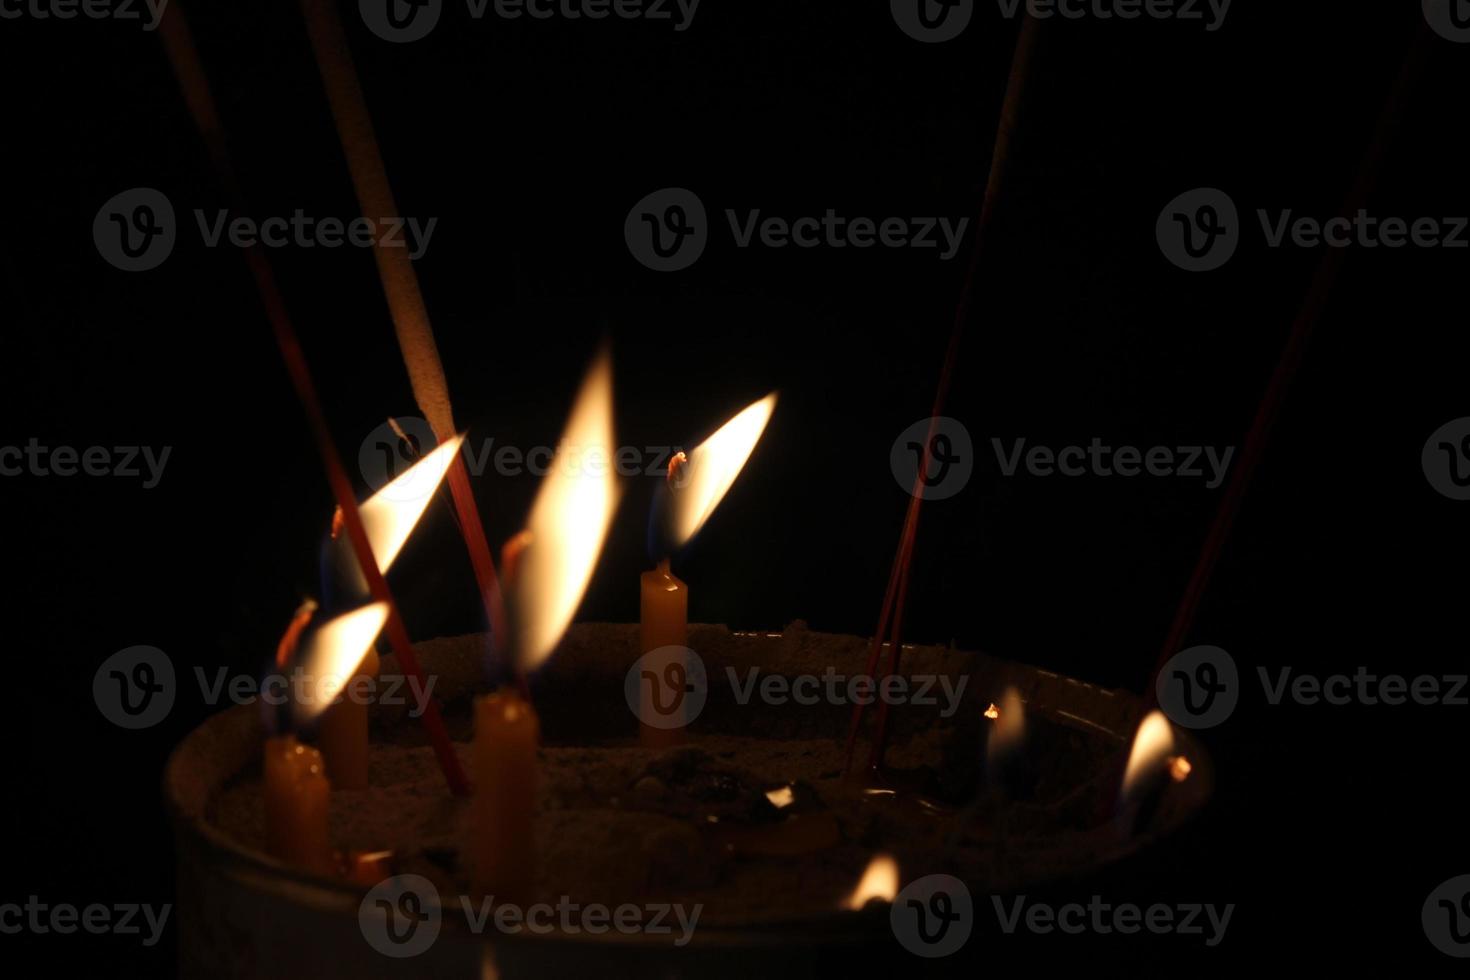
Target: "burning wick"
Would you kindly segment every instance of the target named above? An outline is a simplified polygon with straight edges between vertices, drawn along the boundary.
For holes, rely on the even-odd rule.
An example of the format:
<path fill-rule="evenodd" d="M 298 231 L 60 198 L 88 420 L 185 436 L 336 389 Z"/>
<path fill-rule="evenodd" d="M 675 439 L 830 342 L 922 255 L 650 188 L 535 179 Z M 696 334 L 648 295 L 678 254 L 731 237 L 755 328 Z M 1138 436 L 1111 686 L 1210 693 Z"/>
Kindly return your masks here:
<path fill-rule="evenodd" d="M 377 658 L 371 647 L 387 619 L 388 604 L 379 602 L 326 622 L 307 638 L 299 658 L 294 652 L 315 607 L 304 603 L 285 633 L 278 656 L 301 663 L 307 684 L 290 709 L 290 720 L 298 730 L 322 719 L 318 732 L 322 750 L 303 745 L 292 732 L 268 738 L 264 747 L 263 782 L 268 849 L 278 859 L 320 874 L 330 874 L 335 869 L 328 839 L 328 806 L 334 780 L 339 788 L 365 788 L 367 784 L 367 706 L 365 700 L 350 698 L 341 704 L 328 707 L 366 666 L 375 676 Z"/>
<path fill-rule="evenodd" d="M 672 456 L 665 481 L 656 492 L 649 524 L 649 551 L 657 567 L 640 576 L 640 654 L 644 656 L 667 647 L 684 648 L 688 645 L 688 586 L 671 571 L 671 555 L 688 543 L 706 523 L 740 473 L 769 422 L 777 398 L 774 393 L 744 408 L 695 449 Z M 662 748 L 682 742 L 685 736 L 683 690 L 661 690 L 659 677 L 680 678 L 688 676 L 682 655 L 668 658 L 640 689 L 640 743 L 647 748 Z M 656 713 L 663 723 L 655 726 L 647 722 Z M 671 695 L 672 707 L 664 708 Z"/>
<path fill-rule="evenodd" d="M 1140 832 L 1149 825 L 1156 814 L 1170 784 L 1181 782 L 1189 776 L 1192 767 L 1187 758 L 1175 752 L 1175 739 L 1172 727 L 1161 711 L 1155 710 L 1149 713 L 1140 724 L 1131 749 L 1124 777 L 1119 806 L 1119 816 L 1123 831 L 1130 835 Z"/>
<path fill-rule="evenodd" d="M 871 901 L 891 902 L 898 892 L 899 870 L 897 863 L 889 854 L 878 854 L 872 858 L 860 881 L 845 902 L 845 908 L 852 910 L 861 910 Z"/>
<path fill-rule="evenodd" d="M 984 714 L 991 721 L 987 733 L 985 752 L 986 783 L 992 793 L 1014 799 L 1028 797 L 1034 792 L 1035 774 L 1026 750 L 1024 705 L 1016 687 L 1008 687 L 1003 694 L 999 709 L 993 702 Z"/>
<path fill-rule="evenodd" d="M 497 662 L 504 680 L 542 664 L 561 640 L 585 592 L 609 526 L 617 496 L 610 465 L 584 466 L 564 455 L 569 452 L 578 460 L 597 458 L 606 463 L 613 458 L 611 358 L 603 350 L 584 381 L 548 476 L 543 482 L 524 530 L 509 540 L 502 553 L 508 620 L 508 646 Z M 498 691 L 476 699 L 472 768 L 474 787 L 469 862 L 476 886 L 508 901 L 526 902 L 534 893 L 538 864 L 534 820 L 539 781 L 539 720 L 533 706 L 510 683 L 503 683 Z"/>

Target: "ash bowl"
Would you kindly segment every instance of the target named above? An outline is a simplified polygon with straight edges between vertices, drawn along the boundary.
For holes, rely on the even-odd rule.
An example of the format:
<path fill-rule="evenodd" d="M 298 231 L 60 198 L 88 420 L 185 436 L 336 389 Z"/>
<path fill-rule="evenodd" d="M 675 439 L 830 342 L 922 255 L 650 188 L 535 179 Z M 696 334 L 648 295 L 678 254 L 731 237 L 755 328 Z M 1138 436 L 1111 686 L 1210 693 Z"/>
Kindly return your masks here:
<path fill-rule="evenodd" d="M 637 625 L 578 624 L 532 683 L 552 777 L 565 757 L 603 752 L 590 765 L 614 786 L 637 778 L 640 764 L 665 773 L 672 753 L 701 754 L 712 764 L 748 745 L 766 746 L 757 776 L 775 785 L 791 775 L 778 757 L 787 746 L 800 746 L 817 805 L 844 833 L 820 858 L 740 855 L 721 865 L 725 880 L 711 884 L 679 880 L 652 895 L 709 907 L 684 946 L 667 935 L 552 930 L 536 935 L 476 927 L 460 903 L 468 891 L 437 847 L 396 839 L 391 874 L 424 874 L 436 886 L 422 898 L 438 933 L 421 951 L 370 942 L 372 916 L 359 918 L 370 884 L 314 877 L 273 860 L 237 811 L 252 800 L 264 735 L 257 706 L 238 706 L 213 717 L 184 739 L 169 761 L 164 786 L 176 831 L 181 974 L 196 977 L 579 976 L 806 976 L 839 968 L 915 962 L 895 941 L 885 905 L 849 911 L 842 904 L 875 851 L 895 853 L 904 881 L 946 872 L 962 879 L 974 895 L 1004 894 L 1086 874 L 1169 835 L 1206 803 L 1213 783 L 1209 759 L 1187 732 L 1175 730 L 1176 751 L 1192 763 L 1189 777 L 1169 789 L 1144 831 L 1126 835 L 1106 810 L 1143 710 L 1138 698 L 1025 665 L 942 647 L 904 647 L 903 674 L 945 680 L 963 695 L 948 718 L 931 706 L 904 704 L 891 709 L 892 753 L 900 787 L 924 785 L 924 795 L 874 786 L 852 790 L 831 775 L 852 707 L 838 702 L 771 704 L 749 696 L 751 678 L 861 673 L 868 641 L 791 627 L 781 633 L 733 633 L 720 626 L 692 626 L 689 639 L 709 678 L 706 705 L 690 727 L 689 746 L 660 753 L 637 749 L 638 722 L 624 699 L 624 679 L 639 655 Z M 1013 686 L 1024 701 L 1037 785 L 1033 797 L 1002 805 L 973 787 L 984 709 Z M 484 636 L 428 640 L 416 648 L 457 744 L 470 740 L 470 699 L 480 691 Z M 621 792 L 589 823 L 562 824 L 543 890 L 549 896 L 575 878 L 580 890 L 597 887 L 578 851 L 578 831 L 628 816 Z M 373 706 L 374 756 L 428 756 L 419 727 L 404 704 Z M 395 805 L 451 809 L 442 781 L 433 772 L 400 787 Z M 384 799 L 364 797 L 351 805 L 382 808 Z M 384 657 L 383 677 L 399 672 L 392 657 Z M 637 840 L 615 849 L 637 856 Z M 953 798 L 938 808 L 928 802 L 947 793 Z"/>

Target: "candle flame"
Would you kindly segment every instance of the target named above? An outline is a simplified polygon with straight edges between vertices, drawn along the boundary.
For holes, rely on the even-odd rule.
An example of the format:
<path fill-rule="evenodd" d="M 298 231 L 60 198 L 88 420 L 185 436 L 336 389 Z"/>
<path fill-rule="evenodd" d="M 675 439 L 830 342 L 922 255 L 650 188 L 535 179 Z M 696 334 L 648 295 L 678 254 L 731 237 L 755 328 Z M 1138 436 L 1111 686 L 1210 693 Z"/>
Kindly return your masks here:
<path fill-rule="evenodd" d="M 611 520 L 617 497 L 612 464 L 614 453 L 611 357 L 605 350 L 596 359 L 582 385 L 557 452 L 533 506 L 508 590 L 513 614 L 513 649 L 523 669 L 532 670 L 549 656 L 570 623 L 588 585 Z"/>
<path fill-rule="evenodd" d="M 766 791 L 765 796 L 776 808 L 781 809 L 791 805 L 794 801 L 794 791 L 792 785 L 787 785 L 773 790 Z"/>
<path fill-rule="evenodd" d="M 293 714 L 298 725 L 310 722 L 330 705 L 354 677 L 386 621 L 388 609 L 386 603 L 376 602 L 330 620 L 314 633 L 300 659 L 302 671 L 309 683 L 305 698 L 297 698 L 293 705 Z"/>
<path fill-rule="evenodd" d="M 673 500 L 675 547 L 685 544 L 702 528 L 738 476 L 768 424 L 776 403 L 776 394 L 772 393 L 742 410 L 702 443 L 689 452 L 687 461 L 675 478 L 677 489 Z"/>
<path fill-rule="evenodd" d="M 872 858 L 862 878 L 845 903 L 846 908 L 859 911 L 870 901 L 875 899 L 890 903 L 898 892 L 899 870 L 897 863 L 889 854 L 878 854 Z"/>
<path fill-rule="evenodd" d="M 1025 738 L 1025 715 L 1023 703 L 1016 687 L 1008 687 L 1003 695 L 999 709 L 993 703 L 990 708 L 997 711 L 995 715 L 986 712 L 987 717 L 992 717 L 994 722 L 987 744 L 987 754 L 990 761 L 995 762 L 1018 750 Z"/>
<path fill-rule="evenodd" d="M 1125 797 L 1137 791 L 1149 778 L 1167 766 L 1174 749 L 1174 737 L 1172 727 L 1161 711 L 1153 710 L 1145 717 L 1139 726 L 1129 755 L 1123 783 L 1123 793 Z"/>
<path fill-rule="evenodd" d="M 1000 714 L 998 707 L 992 702 L 991 702 L 986 710 L 985 709 L 984 715 L 987 719 L 994 720 L 999 718 Z"/>
<path fill-rule="evenodd" d="M 360 506 L 360 514 L 376 560 L 381 571 L 386 572 L 396 558 L 437 491 L 465 438 L 462 434 L 445 441 L 377 492 Z"/>

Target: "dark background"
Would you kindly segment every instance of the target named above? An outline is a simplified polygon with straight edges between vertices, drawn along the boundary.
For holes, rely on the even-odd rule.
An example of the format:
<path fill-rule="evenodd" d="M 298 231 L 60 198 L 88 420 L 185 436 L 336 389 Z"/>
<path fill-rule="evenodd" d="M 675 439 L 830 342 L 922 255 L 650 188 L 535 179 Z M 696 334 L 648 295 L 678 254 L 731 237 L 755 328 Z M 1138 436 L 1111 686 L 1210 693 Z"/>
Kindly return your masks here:
<path fill-rule="evenodd" d="M 763 3 L 704 0 L 689 31 L 637 21 L 473 21 L 454 2 L 428 40 L 387 45 L 341 7 L 401 211 L 440 222 L 418 269 L 462 428 L 520 447 L 554 442 L 585 364 L 605 334 L 616 356 L 618 439 L 628 446 L 691 444 L 743 404 L 775 388 L 782 399 L 750 466 L 678 570 L 692 586 L 691 619 L 764 630 L 801 618 L 820 630 L 871 633 L 907 499 L 887 463 L 892 440 L 928 411 L 966 261 L 923 251 L 734 248 L 723 209 L 778 215 L 973 216 L 981 199 L 1016 25 L 984 2 L 959 40 L 923 46 L 898 31 L 884 2 Z M 1238 446 L 1322 251 L 1265 247 L 1255 208 L 1328 218 L 1340 206 L 1421 19 L 1418 5 L 1236 2 L 1218 33 L 1180 21 L 1046 22 L 948 407 L 975 438 L 978 468 L 963 494 L 925 507 L 906 636 L 985 650 L 1111 686 L 1143 689 L 1219 493 L 1196 480 L 1004 477 L 989 443 Z M 315 590 L 316 545 L 332 506 L 321 467 L 240 255 L 202 244 L 189 212 L 227 207 L 155 35 L 117 22 L 0 21 L 8 212 L 0 228 L 4 337 L 0 445 L 172 446 L 160 486 L 113 478 L 3 478 L 9 683 L 1 901 L 169 902 L 173 846 L 157 789 L 167 751 L 211 710 L 186 692 L 167 722 L 142 734 L 116 730 L 95 709 L 90 679 L 107 655 L 135 643 L 162 647 L 179 667 L 255 672 L 301 596 Z M 1238 904 L 1224 945 L 1206 950 L 1197 939 L 981 937 L 992 963 L 1048 968 L 1079 956 L 1148 974 L 1171 966 L 1209 974 L 1265 961 L 1449 968 L 1423 938 L 1418 910 L 1434 885 L 1470 870 L 1461 809 L 1465 707 L 1267 707 L 1254 671 L 1462 673 L 1465 509 L 1429 488 L 1418 455 L 1432 430 L 1465 413 L 1462 250 L 1351 251 L 1190 641 L 1225 646 L 1248 679 L 1236 717 L 1205 735 L 1219 770 L 1210 812 L 1164 849 L 1055 897 Z M 188 5 L 237 165 L 257 215 L 356 216 L 351 186 L 295 3 Z M 417 415 L 369 253 L 316 248 L 271 254 L 346 458 L 387 415 Z M 1467 214 L 1462 98 L 1469 51 L 1434 36 L 1367 207 L 1379 217 Z M 472 578 L 445 505 L 432 510 L 392 578 L 416 637 L 481 629 Z M 1190 275 L 1163 260 L 1152 228 L 1166 201 L 1198 185 L 1226 189 L 1249 225 L 1240 251 L 1221 271 Z M 659 275 L 632 260 L 621 230 L 632 203 L 665 185 L 694 189 L 716 221 L 709 249 L 691 269 Z M 162 189 L 181 216 L 180 244 L 159 270 L 128 275 L 98 256 L 90 226 L 104 200 L 135 185 Z M 580 618 L 634 621 L 650 478 L 631 481 Z M 25 947 L 62 967 L 97 960 L 162 976 L 172 965 L 173 927 L 157 950 L 120 936 L 0 937 L 6 958 Z M 523 520 L 537 481 L 486 475 L 475 488 L 496 548 Z"/>

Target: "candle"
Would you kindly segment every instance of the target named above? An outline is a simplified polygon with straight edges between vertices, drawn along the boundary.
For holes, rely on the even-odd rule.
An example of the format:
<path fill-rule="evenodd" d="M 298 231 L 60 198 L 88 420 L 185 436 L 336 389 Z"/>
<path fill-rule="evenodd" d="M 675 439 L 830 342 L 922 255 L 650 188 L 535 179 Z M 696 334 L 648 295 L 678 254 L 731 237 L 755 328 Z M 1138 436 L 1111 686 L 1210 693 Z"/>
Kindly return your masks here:
<path fill-rule="evenodd" d="M 612 370 L 610 357 L 604 350 L 596 359 L 583 384 L 551 468 L 538 493 L 526 526 L 504 549 L 502 568 L 506 592 L 508 647 L 496 657 L 501 689 L 476 701 L 472 772 L 474 784 L 468 849 L 474 882 L 487 893 L 518 902 L 534 892 L 536 869 L 534 818 L 539 778 L 539 722 L 532 706 L 509 683 L 513 674 L 533 669 L 548 657 L 560 641 L 585 592 L 610 523 L 617 496 L 613 481 Z"/>
<path fill-rule="evenodd" d="M 670 463 L 667 479 L 655 498 L 650 524 L 649 544 L 658 567 L 642 574 L 640 581 L 640 654 L 644 656 L 665 647 L 687 647 L 688 585 L 672 574 L 669 555 L 689 541 L 703 526 L 741 471 L 770 419 L 777 398 L 774 393 L 746 407 L 687 455 L 679 452 Z M 671 723 L 684 710 L 681 692 L 669 690 L 667 680 L 679 682 L 688 672 L 673 670 L 682 661 L 678 656 L 660 656 L 658 669 L 642 679 L 639 688 L 640 743 L 649 748 L 665 747 L 683 741 L 684 725 Z M 652 712 L 658 714 L 663 725 L 647 724 Z"/>
<path fill-rule="evenodd" d="M 369 734 L 368 701 L 364 695 L 379 672 L 379 658 L 375 650 L 369 649 L 345 688 L 341 700 L 324 711 L 318 729 L 318 744 L 326 763 L 327 771 L 335 787 L 344 790 L 360 790 L 368 787 L 368 756 Z"/>
<path fill-rule="evenodd" d="M 317 739 L 327 773 L 336 789 L 365 789 L 368 784 L 368 720 L 369 680 L 378 674 L 378 657 L 372 647 L 388 616 L 386 603 L 374 603 L 326 622 L 310 636 L 301 658 L 303 681 L 301 695 L 293 704 L 293 720 L 299 729 L 317 722 Z"/>
<path fill-rule="evenodd" d="M 527 903 L 534 892 L 537 863 L 534 818 L 539 779 L 539 722 L 533 707 L 509 686 L 477 700 L 471 774 L 475 790 L 470 812 L 476 830 L 471 836 L 471 868 L 477 886 L 505 901 Z"/>
<path fill-rule="evenodd" d="M 671 573 L 669 560 L 665 559 L 654 569 L 641 575 L 640 628 L 640 652 L 645 655 L 663 647 L 688 647 L 687 622 L 688 590 L 686 584 Z M 684 699 L 677 692 L 669 691 L 660 670 L 655 676 L 643 678 L 640 687 L 640 719 L 647 719 L 652 711 L 661 716 L 668 727 L 651 725 L 643 720 L 640 725 L 640 741 L 645 747 L 659 748 L 677 744 L 683 740 Z M 683 658 L 675 658 L 661 662 L 661 669 L 668 670 Z"/>
<path fill-rule="evenodd" d="M 282 735 L 266 739 L 263 767 L 267 844 L 269 852 L 279 860 L 319 874 L 329 874 L 332 869 L 332 855 L 329 842 L 327 821 L 330 786 L 320 752 L 299 743 L 294 735 Z"/>

